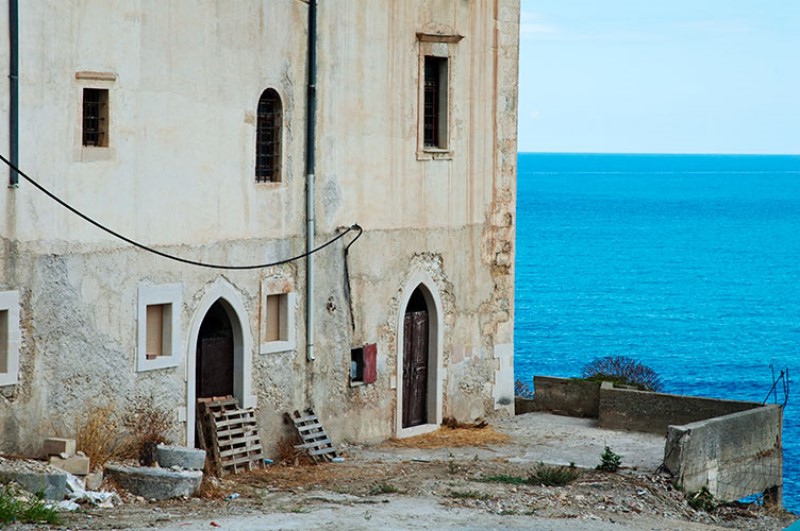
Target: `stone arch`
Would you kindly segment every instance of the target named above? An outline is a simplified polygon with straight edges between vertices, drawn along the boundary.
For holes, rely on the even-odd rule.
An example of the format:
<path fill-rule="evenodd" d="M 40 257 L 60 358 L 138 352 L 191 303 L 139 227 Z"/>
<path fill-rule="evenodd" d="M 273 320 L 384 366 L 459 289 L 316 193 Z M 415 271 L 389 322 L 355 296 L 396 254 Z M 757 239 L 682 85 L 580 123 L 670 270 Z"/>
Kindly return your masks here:
<path fill-rule="evenodd" d="M 442 421 L 443 389 L 443 335 L 444 329 L 442 300 L 438 289 L 430 274 L 419 269 L 411 274 L 403 289 L 398 312 L 396 353 L 397 351 L 397 396 L 395 417 L 396 421 L 396 436 L 401 438 L 413 436 L 434 431 L 439 427 Z M 404 343 L 404 320 L 406 311 L 415 292 L 422 294 L 429 316 L 428 344 L 427 407 L 427 422 L 421 425 L 410 427 L 403 427 L 403 385 L 404 369 L 403 365 Z"/>
<path fill-rule="evenodd" d="M 253 343 L 247 311 L 240 296 L 234 287 L 223 278 L 218 278 L 205 292 L 193 316 L 187 345 L 186 368 L 187 417 L 186 421 L 187 431 L 186 436 L 187 446 L 193 446 L 195 441 L 196 391 L 196 353 L 201 324 L 214 303 L 220 302 L 226 312 L 231 324 L 233 336 L 233 353 L 234 369 L 233 384 L 234 394 L 242 407 L 255 407 L 252 392 L 252 359 Z"/>

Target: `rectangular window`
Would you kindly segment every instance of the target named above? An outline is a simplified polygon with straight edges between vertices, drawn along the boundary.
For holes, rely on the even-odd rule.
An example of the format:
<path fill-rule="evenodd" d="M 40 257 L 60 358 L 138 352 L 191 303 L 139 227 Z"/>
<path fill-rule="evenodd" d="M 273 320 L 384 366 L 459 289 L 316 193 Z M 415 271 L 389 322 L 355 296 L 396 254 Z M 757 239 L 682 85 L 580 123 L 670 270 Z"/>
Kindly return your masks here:
<path fill-rule="evenodd" d="M 371 343 L 363 346 L 351 349 L 350 374 L 350 385 L 353 386 L 371 384 L 375 383 L 377 379 L 377 344 Z"/>
<path fill-rule="evenodd" d="M 270 293 L 269 287 L 262 287 L 262 314 L 260 330 L 261 334 L 260 349 L 261 354 L 294 350 L 296 346 L 295 341 L 295 318 L 296 294 L 291 291 L 283 293 Z"/>
<path fill-rule="evenodd" d="M 423 132 L 424 145 L 426 148 L 447 149 L 448 97 L 447 83 L 448 77 L 448 61 L 447 57 L 424 56 Z"/>
<path fill-rule="evenodd" d="M 178 366 L 181 352 L 180 345 L 181 332 L 180 327 L 180 317 L 182 301 L 182 284 L 170 284 L 155 286 L 139 285 L 137 323 L 137 371 L 144 371 L 174 367 Z"/>
<path fill-rule="evenodd" d="M 18 381 L 20 334 L 19 321 L 19 293 L 15 291 L 0 292 L 0 386 L 15 385 Z"/>
<path fill-rule="evenodd" d="M 155 305 L 148 305 L 146 311 L 146 359 L 151 360 L 161 356 L 171 356 L 171 305 L 165 304 L 157 304 Z"/>
<path fill-rule="evenodd" d="M 83 88 L 83 138 L 82 142 L 84 146 L 103 147 L 108 147 L 108 109 L 109 93 L 108 89 Z"/>

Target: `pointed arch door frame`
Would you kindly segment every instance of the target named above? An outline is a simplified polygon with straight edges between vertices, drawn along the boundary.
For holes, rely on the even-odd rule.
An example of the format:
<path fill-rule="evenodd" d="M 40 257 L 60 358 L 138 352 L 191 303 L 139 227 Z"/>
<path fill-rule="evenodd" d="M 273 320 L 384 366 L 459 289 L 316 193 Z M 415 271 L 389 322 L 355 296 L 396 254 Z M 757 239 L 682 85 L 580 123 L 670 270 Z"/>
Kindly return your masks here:
<path fill-rule="evenodd" d="M 231 284 L 220 277 L 205 293 L 192 319 L 187 348 L 185 381 L 187 398 L 186 407 L 186 445 L 193 448 L 195 441 L 197 345 L 200 337 L 200 327 L 209 310 L 217 301 L 221 302 L 230 320 L 233 334 L 234 380 L 233 384 L 234 394 L 242 407 L 255 407 L 255 398 L 252 394 L 252 357 L 253 343 L 247 311 L 240 296 Z"/>
<path fill-rule="evenodd" d="M 441 425 L 442 419 L 443 389 L 444 372 L 443 363 L 443 312 L 440 294 L 432 278 L 424 271 L 420 270 L 411 274 L 405 285 L 399 305 L 397 331 L 396 354 L 397 352 L 396 385 L 397 396 L 395 416 L 396 422 L 395 435 L 399 438 L 409 437 L 434 431 Z M 404 326 L 405 315 L 412 295 L 418 288 L 421 292 L 426 302 L 428 314 L 428 323 L 427 404 L 426 410 L 427 422 L 413 427 L 403 427 L 403 421 L 404 343 L 405 345 Z"/>

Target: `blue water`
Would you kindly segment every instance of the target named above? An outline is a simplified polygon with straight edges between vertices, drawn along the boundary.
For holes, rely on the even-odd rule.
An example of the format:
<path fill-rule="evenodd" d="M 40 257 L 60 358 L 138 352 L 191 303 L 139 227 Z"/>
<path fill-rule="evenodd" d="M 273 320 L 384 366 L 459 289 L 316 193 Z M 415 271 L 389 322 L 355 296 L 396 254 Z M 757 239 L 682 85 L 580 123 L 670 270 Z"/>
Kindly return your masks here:
<path fill-rule="evenodd" d="M 654 368 L 664 380 L 666 392 L 763 402 L 771 386 L 773 371 L 789 368 L 790 393 L 784 419 L 784 503 L 789 510 L 800 511 L 800 388 L 793 388 L 793 374 L 800 386 L 800 156 L 756 156 L 519 154 L 518 177 L 515 336 L 515 369 L 518 378 L 528 382 L 533 375 L 578 376 L 584 364 L 596 357 L 611 355 L 631 356 Z"/>

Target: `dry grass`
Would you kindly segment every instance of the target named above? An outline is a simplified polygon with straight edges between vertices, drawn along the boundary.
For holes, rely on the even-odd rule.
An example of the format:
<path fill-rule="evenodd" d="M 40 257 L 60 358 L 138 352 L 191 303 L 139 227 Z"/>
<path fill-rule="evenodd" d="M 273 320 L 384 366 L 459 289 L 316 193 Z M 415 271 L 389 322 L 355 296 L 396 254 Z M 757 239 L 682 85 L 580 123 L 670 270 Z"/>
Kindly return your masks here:
<path fill-rule="evenodd" d="M 298 444 L 295 437 L 290 436 L 286 436 L 279 441 L 276 448 L 276 463 L 287 466 L 314 465 L 313 459 L 309 456 L 307 452 L 303 450 L 295 448 L 294 445 Z"/>
<path fill-rule="evenodd" d="M 481 428 L 469 427 L 450 428 L 446 427 L 431 433 L 403 439 L 393 439 L 385 443 L 384 446 L 408 448 L 419 448 L 428 449 L 454 447 L 467 447 L 471 446 L 480 447 L 507 444 L 510 440 L 510 436 L 496 431 L 489 424 Z"/>
<path fill-rule="evenodd" d="M 149 449 L 157 444 L 167 444 L 172 443 L 168 435 L 175 428 L 175 421 L 173 412 L 156 404 L 153 396 L 137 395 L 133 401 L 131 407 L 123 416 L 122 423 L 130 434 L 125 454 L 129 458 L 139 459 L 140 462 L 147 461 L 146 457 Z"/>
<path fill-rule="evenodd" d="M 89 402 L 84 417 L 78 428 L 76 438 L 77 449 L 84 452 L 89 459 L 93 469 L 102 468 L 109 460 L 123 457 L 124 449 L 128 444 L 127 440 L 120 436 L 120 427 L 116 419 L 114 403 L 103 406 L 95 406 L 93 402 Z"/>

